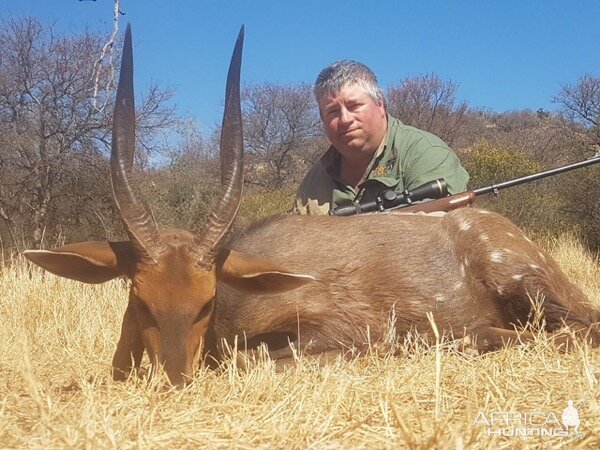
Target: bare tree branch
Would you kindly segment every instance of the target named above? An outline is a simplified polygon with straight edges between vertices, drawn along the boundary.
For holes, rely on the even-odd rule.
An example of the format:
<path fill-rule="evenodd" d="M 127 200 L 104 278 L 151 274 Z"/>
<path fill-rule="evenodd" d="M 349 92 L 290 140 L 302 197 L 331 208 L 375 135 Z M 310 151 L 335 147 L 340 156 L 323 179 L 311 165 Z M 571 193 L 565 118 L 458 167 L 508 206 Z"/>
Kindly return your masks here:
<path fill-rule="evenodd" d="M 108 103 L 106 98 L 102 106 L 98 107 L 98 93 L 100 89 L 100 79 L 103 66 L 106 59 L 108 67 L 109 76 L 105 86 L 104 85 L 103 90 L 110 90 L 114 88 L 115 70 L 113 52 L 115 41 L 117 37 L 119 28 L 119 19 L 121 14 L 120 5 L 120 0 L 114 0 L 113 17 L 113 30 L 107 41 L 103 46 L 99 57 L 94 65 L 93 74 L 94 91 L 93 96 L 93 107 L 99 111 L 104 111 Z"/>
<path fill-rule="evenodd" d="M 83 226 L 113 213 L 106 155 L 109 148 L 114 92 L 107 88 L 111 83 L 112 72 L 104 69 L 97 73 L 97 56 L 103 47 L 103 37 L 87 33 L 66 37 L 59 36 L 33 18 L 7 20 L 6 26 L 0 26 L 0 159 L 0 233 L 24 236 L 29 246 L 40 247 L 43 238 L 54 239 L 66 230 L 93 234 L 97 228 Z M 138 155 L 145 157 L 163 144 L 155 137 L 167 133 L 166 129 L 177 124 L 178 119 L 172 107 L 166 107 L 172 91 L 153 87 L 138 105 L 138 145 L 148 151 L 137 151 Z M 97 86 L 91 83 L 94 73 L 99 74 Z M 91 210 L 98 212 L 84 217 L 84 213 Z"/>
<path fill-rule="evenodd" d="M 387 88 L 387 108 L 391 115 L 398 118 L 407 124 L 430 132 L 437 135 L 451 146 L 458 137 L 464 126 L 468 109 L 465 102 L 457 102 L 456 97 L 457 85 L 451 81 L 445 81 L 433 73 L 425 76 L 407 78 L 397 85 Z"/>
<path fill-rule="evenodd" d="M 574 122 L 582 125 L 595 135 L 595 144 L 600 144 L 600 78 L 585 74 L 579 78 L 578 83 L 564 85 L 558 95 L 553 98 L 553 102 L 562 106 L 562 109 L 567 118 Z"/>
<path fill-rule="evenodd" d="M 298 176 L 303 174 L 312 160 L 315 144 L 322 134 L 322 130 L 311 88 L 307 85 L 288 85 L 284 86 L 266 83 L 247 87 L 243 90 L 244 137 L 248 160 L 247 178 L 250 183 L 271 187 L 295 186 L 299 181 Z"/>

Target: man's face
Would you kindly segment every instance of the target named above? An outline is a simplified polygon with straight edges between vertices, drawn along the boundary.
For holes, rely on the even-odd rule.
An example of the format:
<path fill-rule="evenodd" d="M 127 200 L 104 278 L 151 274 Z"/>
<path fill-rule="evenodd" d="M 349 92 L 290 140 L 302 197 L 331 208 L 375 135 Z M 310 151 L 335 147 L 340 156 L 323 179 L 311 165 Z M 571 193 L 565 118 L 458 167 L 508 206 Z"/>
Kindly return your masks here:
<path fill-rule="evenodd" d="M 345 85 L 338 93 L 328 93 L 319 98 L 319 106 L 325 132 L 332 145 L 347 159 L 356 160 L 370 158 L 382 142 L 387 129 L 386 115 L 383 103 L 374 101 L 364 88 L 356 84 Z"/>

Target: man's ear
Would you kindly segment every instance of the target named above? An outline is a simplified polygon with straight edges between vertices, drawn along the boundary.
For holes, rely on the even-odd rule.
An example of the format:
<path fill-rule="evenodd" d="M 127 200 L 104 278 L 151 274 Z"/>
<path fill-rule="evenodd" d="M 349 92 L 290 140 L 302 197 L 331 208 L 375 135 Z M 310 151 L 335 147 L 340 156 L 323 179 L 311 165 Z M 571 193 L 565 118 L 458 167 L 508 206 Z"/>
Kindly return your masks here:
<path fill-rule="evenodd" d="M 268 293 L 283 292 L 294 289 L 316 280 L 315 276 L 294 272 L 268 261 L 259 259 L 234 250 L 226 250 L 218 257 L 220 280 L 239 290 Z"/>
<path fill-rule="evenodd" d="M 133 247 L 129 241 L 115 242 L 90 241 L 81 243 L 71 244 L 51 250 L 28 250 L 23 253 L 29 260 L 56 275 L 71 279 L 88 283 L 101 283 L 122 275 L 127 275 L 134 260 Z"/>

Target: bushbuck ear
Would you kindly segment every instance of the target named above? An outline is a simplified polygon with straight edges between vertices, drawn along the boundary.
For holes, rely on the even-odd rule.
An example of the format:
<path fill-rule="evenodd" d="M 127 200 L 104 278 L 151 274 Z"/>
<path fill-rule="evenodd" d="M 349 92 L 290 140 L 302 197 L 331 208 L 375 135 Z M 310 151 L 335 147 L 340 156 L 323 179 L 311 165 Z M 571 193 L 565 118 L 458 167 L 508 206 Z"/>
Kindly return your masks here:
<path fill-rule="evenodd" d="M 23 253 L 29 260 L 56 275 L 71 279 L 88 283 L 101 283 L 122 275 L 126 275 L 133 259 L 133 249 L 129 241 L 117 242 L 90 241 L 81 243 L 71 244 L 51 250 L 28 250 Z"/>
<path fill-rule="evenodd" d="M 267 293 L 282 292 L 297 288 L 315 280 L 314 276 L 294 272 L 270 262 L 256 258 L 234 250 L 228 250 L 220 255 L 220 280 L 237 289 L 255 292 L 263 292 Z"/>

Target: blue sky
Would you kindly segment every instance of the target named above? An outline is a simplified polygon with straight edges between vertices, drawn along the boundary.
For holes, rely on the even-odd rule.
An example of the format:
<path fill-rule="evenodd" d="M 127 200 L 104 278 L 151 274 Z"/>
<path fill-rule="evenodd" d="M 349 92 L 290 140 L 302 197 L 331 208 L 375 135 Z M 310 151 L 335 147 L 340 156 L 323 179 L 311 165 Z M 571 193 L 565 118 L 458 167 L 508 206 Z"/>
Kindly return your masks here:
<path fill-rule="evenodd" d="M 600 77 L 600 0 L 565 1 L 541 0 L 354 1 L 213 0 L 121 0 L 121 9 L 127 14 L 121 18 L 121 31 L 129 21 L 134 31 L 136 82 L 139 91 L 153 81 L 176 89 L 175 103 L 180 111 L 197 118 L 205 132 L 220 121 L 226 71 L 233 44 L 240 26 L 245 23 L 246 37 L 242 79 L 244 83 L 312 83 L 320 70 L 334 60 L 353 59 L 366 63 L 375 71 L 383 88 L 408 76 L 434 73 L 459 84 L 459 97 L 472 106 L 501 111 L 526 108 L 555 110 L 551 100 L 562 84 L 574 82 L 585 72 Z M 113 0 L 0 0 L 0 17 L 32 15 L 44 21 L 56 21 L 60 30 L 70 33 L 86 28 L 107 33 L 112 30 Z"/>

